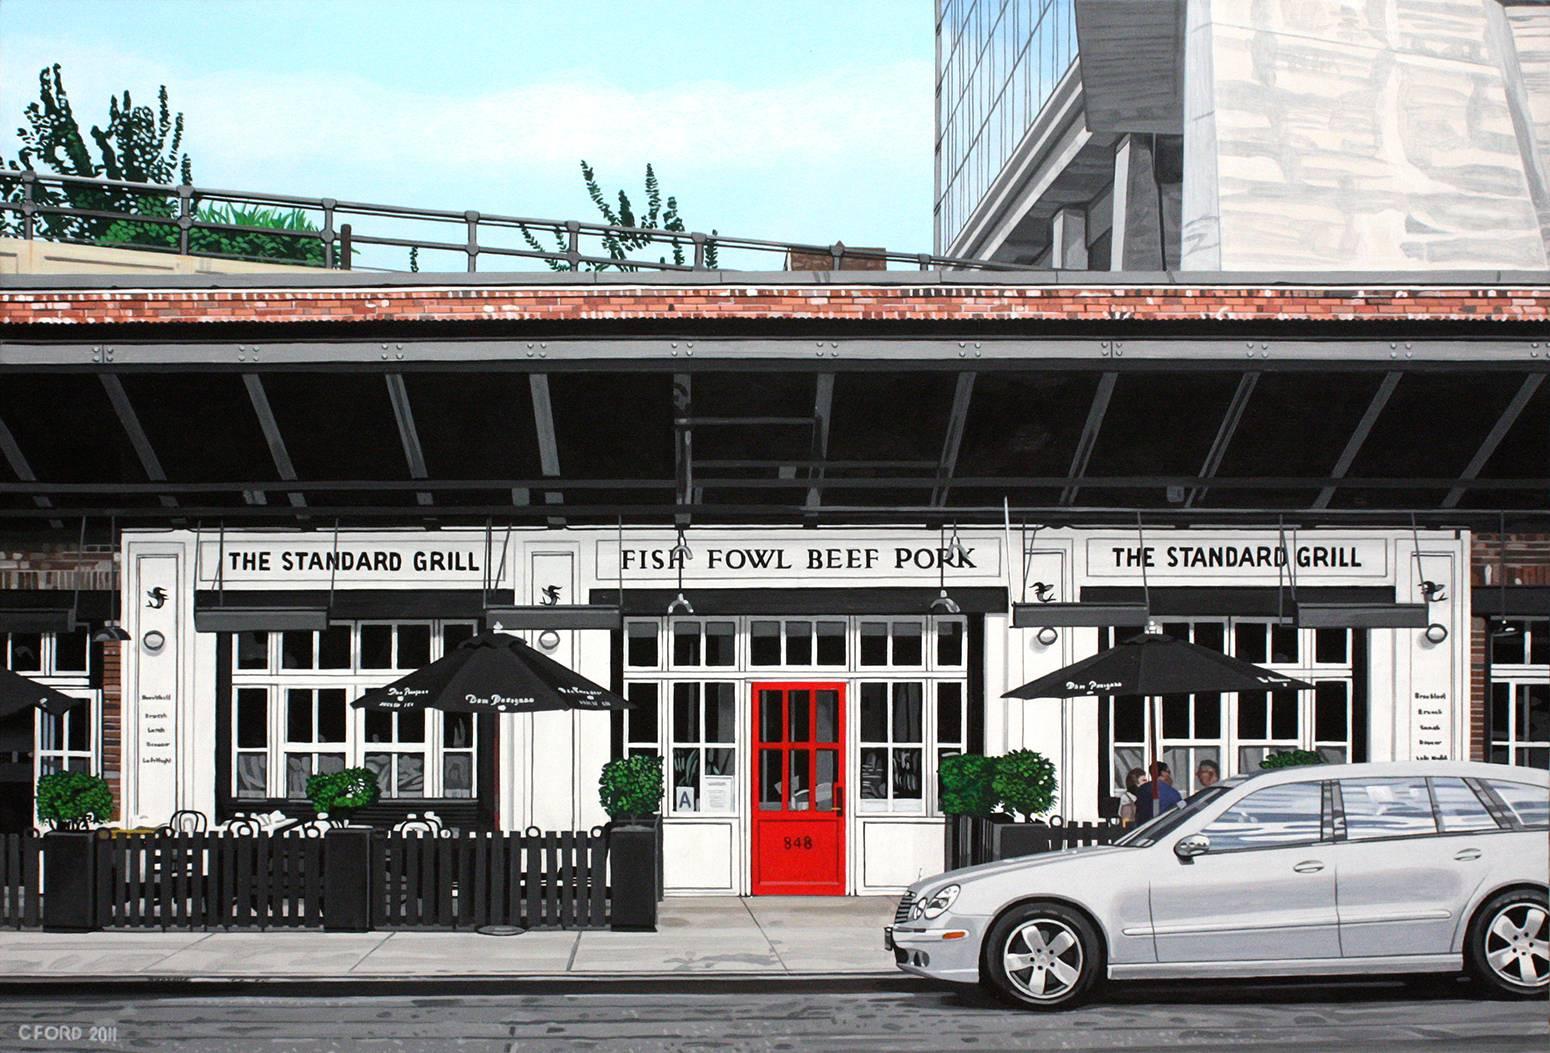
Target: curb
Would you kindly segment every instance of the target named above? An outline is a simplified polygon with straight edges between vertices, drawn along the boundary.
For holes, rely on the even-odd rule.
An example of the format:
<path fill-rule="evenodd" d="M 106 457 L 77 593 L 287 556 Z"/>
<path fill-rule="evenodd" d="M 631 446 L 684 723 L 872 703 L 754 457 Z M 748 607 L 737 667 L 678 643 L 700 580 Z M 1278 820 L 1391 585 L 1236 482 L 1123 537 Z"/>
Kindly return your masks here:
<path fill-rule="evenodd" d="M 523 987 L 523 993 L 571 993 L 602 989 L 668 993 L 713 990 L 719 993 L 755 993 L 777 987 L 788 989 L 810 986 L 836 992 L 883 992 L 916 990 L 933 982 L 892 971 L 821 973 L 699 972 L 595 974 L 498 974 L 281 977 L 207 974 L 195 975 L 9 975 L 0 981 L 0 1000 L 27 995 L 57 996 L 63 987 L 82 994 L 132 993 L 140 996 L 150 991 L 171 996 L 182 994 L 260 994 L 264 996 L 318 997 L 397 992 L 410 987 L 417 993 L 452 994 L 508 994 L 513 986 Z"/>

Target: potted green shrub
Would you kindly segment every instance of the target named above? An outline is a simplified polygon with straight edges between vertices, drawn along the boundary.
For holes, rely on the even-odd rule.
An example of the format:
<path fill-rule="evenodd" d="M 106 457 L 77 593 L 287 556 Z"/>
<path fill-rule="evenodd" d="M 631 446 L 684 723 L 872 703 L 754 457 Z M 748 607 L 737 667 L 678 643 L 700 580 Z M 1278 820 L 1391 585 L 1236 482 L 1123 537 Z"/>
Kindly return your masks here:
<path fill-rule="evenodd" d="M 663 764 L 660 757 L 643 754 L 609 761 L 604 765 L 599 781 L 600 801 L 605 811 L 615 822 L 650 824 L 658 818 L 664 794 Z"/>
<path fill-rule="evenodd" d="M 36 786 L 36 809 L 38 817 L 52 828 L 44 837 L 43 877 L 48 893 L 44 898 L 43 925 L 47 931 L 83 932 L 97 930 L 96 869 L 95 833 L 90 828 L 111 818 L 114 804 L 107 780 L 84 772 L 66 771 L 42 776 Z"/>
<path fill-rule="evenodd" d="M 1323 764 L 1323 760 L 1320 755 L 1312 751 L 1296 749 L 1271 752 L 1260 763 L 1259 767 L 1263 770 L 1271 770 L 1292 767 Z"/>
<path fill-rule="evenodd" d="M 612 877 L 611 928 L 623 931 L 656 931 L 657 902 L 662 898 L 662 839 L 660 812 L 664 791 L 662 758 L 646 754 L 611 760 L 603 767 L 599 782 L 600 802 L 612 821 L 608 827 L 610 866 Z"/>
<path fill-rule="evenodd" d="M 380 790 L 375 774 L 369 768 L 355 767 L 336 772 L 313 775 L 307 780 L 306 793 L 319 817 L 347 822 L 356 809 L 376 803 Z"/>
<path fill-rule="evenodd" d="M 1050 829 L 1038 817 L 1047 815 L 1058 799 L 1058 781 L 1054 764 L 1041 753 L 1031 750 L 1016 750 L 996 758 L 992 786 L 1002 805 L 1008 812 L 1021 817 L 1022 821 L 993 828 L 994 859 L 1005 859 L 1046 850 L 1050 847 Z"/>
<path fill-rule="evenodd" d="M 63 771 L 40 777 L 36 788 L 37 816 L 57 831 L 85 831 L 110 819 L 114 807 L 109 783 L 101 777 L 78 771 Z"/>
<path fill-rule="evenodd" d="M 978 754 L 955 754 L 943 758 L 939 768 L 941 808 L 948 818 L 945 827 L 945 869 L 950 870 L 989 861 L 992 843 L 992 822 L 1006 822 L 1008 816 L 998 811 L 1001 799 L 994 786 L 997 759 Z"/>

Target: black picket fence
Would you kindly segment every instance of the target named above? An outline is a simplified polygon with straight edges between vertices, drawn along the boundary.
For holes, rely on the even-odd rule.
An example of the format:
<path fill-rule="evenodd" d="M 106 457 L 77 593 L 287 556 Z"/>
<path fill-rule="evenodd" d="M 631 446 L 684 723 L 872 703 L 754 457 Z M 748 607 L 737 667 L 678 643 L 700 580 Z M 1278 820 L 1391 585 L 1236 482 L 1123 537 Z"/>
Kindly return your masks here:
<path fill-rule="evenodd" d="M 1055 816 L 1047 822 L 1018 823 L 1002 815 L 989 818 L 950 815 L 946 820 L 944 863 L 946 870 L 1069 848 L 1110 844 L 1124 834 L 1125 828 L 1116 820 L 1101 820 L 1097 822 L 1066 822 Z"/>
<path fill-rule="evenodd" d="M 654 930 L 659 899 L 660 838 L 657 829 L 634 827 L 583 832 L 467 833 L 448 835 L 379 832 L 363 828 L 330 831 L 320 838 L 280 834 L 118 834 L 108 831 L 0 838 L 0 925 L 86 931 L 102 928 L 161 929 L 274 928 L 478 930 L 487 927 L 588 929 L 609 927 Z"/>
<path fill-rule="evenodd" d="M 38 926 L 41 915 L 40 902 L 41 840 L 29 834 L 0 834 L 0 928 L 15 929 Z"/>
<path fill-rule="evenodd" d="M 179 929 L 317 927 L 323 924 L 321 890 L 324 842 L 320 839 L 263 835 L 247 836 L 208 834 L 103 836 L 96 841 L 95 875 L 98 924 L 104 927 Z"/>
<path fill-rule="evenodd" d="M 372 872 L 376 880 L 372 900 L 372 927 L 457 929 L 502 926 L 579 929 L 609 926 L 609 891 L 607 883 L 608 837 L 600 830 L 589 833 L 529 831 L 522 834 L 495 833 L 444 837 L 393 835 L 372 839 Z"/>

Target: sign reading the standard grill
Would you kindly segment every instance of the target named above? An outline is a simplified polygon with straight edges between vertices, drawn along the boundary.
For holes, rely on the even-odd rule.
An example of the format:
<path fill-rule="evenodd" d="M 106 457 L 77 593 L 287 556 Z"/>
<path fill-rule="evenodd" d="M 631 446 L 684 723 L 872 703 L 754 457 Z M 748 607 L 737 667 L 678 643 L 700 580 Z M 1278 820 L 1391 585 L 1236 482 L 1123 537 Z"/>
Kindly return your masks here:
<path fill-rule="evenodd" d="M 267 541 L 234 540 L 200 541 L 198 579 L 200 588 L 265 581 L 367 584 L 422 582 L 431 574 L 438 582 L 479 586 L 487 582 L 495 588 L 505 576 L 501 557 L 503 538 L 495 537 L 487 554 L 485 539 L 453 539 L 432 534 L 413 537 L 364 539 L 343 534 L 337 541 L 329 535 L 298 539 Z"/>
<path fill-rule="evenodd" d="M 1140 545 L 1135 537 L 1113 536 L 1087 539 L 1088 572 L 1090 576 L 1137 578 L 1143 569 L 1170 577 L 1229 578 L 1333 577 L 1386 578 L 1388 574 L 1388 545 L 1385 539 L 1335 537 L 1286 541 L 1207 536 L 1185 540 L 1165 539 Z"/>

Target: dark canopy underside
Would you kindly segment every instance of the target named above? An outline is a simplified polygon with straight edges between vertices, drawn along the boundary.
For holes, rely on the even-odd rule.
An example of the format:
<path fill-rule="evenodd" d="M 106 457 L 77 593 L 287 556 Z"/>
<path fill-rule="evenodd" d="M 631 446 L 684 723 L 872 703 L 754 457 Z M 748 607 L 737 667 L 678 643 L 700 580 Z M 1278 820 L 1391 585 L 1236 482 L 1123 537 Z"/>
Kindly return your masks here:
<path fill-rule="evenodd" d="M 1395 513 L 1471 522 L 1503 509 L 1512 521 L 1531 521 L 1550 505 L 1550 388 L 1539 365 L 1328 370 L 1270 362 L 1193 364 L 1187 371 L 1152 362 L 1064 367 L 821 362 L 753 371 L 725 362 L 685 363 L 683 373 L 616 363 L 603 368 L 534 372 L 522 361 L 458 372 L 421 363 L 326 372 L 196 367 L 133 372 L 5 372 L 0 378 L 0 513 L 7 530 L 45 529 L 62 518 L 116 514 L 129 523 L 442 524 L 504 520 L 577 524 L 627 522 L 929 522 L 999 520 L 1002 503 L 1050 522 L 1116 520 L 1141 508 L 1165 517 L 1360 521 Z"/>

